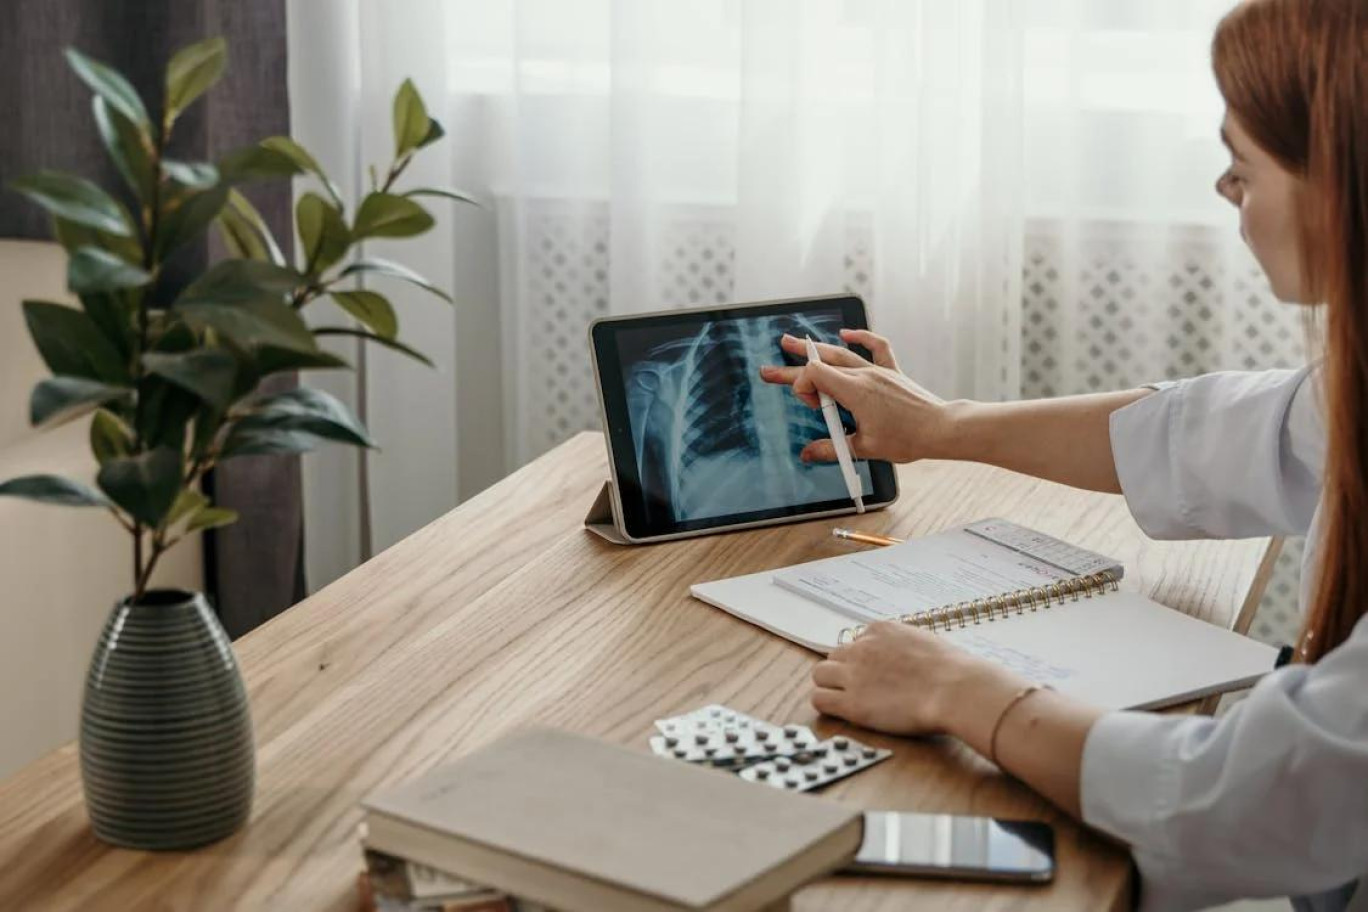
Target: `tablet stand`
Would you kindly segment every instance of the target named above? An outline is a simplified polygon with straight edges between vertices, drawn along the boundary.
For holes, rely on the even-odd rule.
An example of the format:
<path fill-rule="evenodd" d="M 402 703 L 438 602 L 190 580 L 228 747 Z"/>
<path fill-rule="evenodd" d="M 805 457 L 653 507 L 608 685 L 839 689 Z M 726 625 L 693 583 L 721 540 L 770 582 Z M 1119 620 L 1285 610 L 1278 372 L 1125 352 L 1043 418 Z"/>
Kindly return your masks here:
<path fill-rule="evenodd" d="M 621 532 L 621 524 L 614 508 L 612 481 L 605 481 L 584 520 L 585 528 L 606 540 L 616 544 L 627 545 L 634 544 Z"/>

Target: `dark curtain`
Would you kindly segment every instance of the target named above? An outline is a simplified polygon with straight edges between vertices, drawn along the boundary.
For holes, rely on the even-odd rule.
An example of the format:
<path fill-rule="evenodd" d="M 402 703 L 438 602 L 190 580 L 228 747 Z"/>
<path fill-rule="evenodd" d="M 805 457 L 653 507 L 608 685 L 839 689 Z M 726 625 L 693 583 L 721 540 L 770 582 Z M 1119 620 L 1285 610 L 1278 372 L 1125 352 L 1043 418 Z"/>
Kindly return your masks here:
<path fill-rule="evenodd" d="M 269 135 L 289 133 L 285 0 L 4 0 L 0 10 L 0 182 L 41 169 L 72 171 L 122 193 L 122 182 L 105 155 L 92 121 L 89 90 L 69 69 L 61 51 L 69 45 L 121 71 L 136 86 L 154 113 L 161 108 L 163 66 L 177 49 L 211 35 L 224 35 L 229 45 L 229 67 L 222 81 L 177 122 L 170 154 L 182 160 L 214 160 L 230 150 Z M 205 541 L 206 584 L 230 636 L 239 636 L 304 596 L 300 468 L 297 457 L 263 456 L 231 460 L 217 469 L 207 487 L 217 503 L 240 511 L 239 523 L 208 535 Z M 0 238 L 51 238 L 47 213 L 10 191 L 0 191 Z M 249 188 L 248 193 L 290 255 L 290 185 L 283 181 Z M 223 251 L 212 241 L 182 253 L 167 271 L 173 281 L 195 274 Z M 278 386 L 292 386 L 295 378 L 282 376 Z"/>

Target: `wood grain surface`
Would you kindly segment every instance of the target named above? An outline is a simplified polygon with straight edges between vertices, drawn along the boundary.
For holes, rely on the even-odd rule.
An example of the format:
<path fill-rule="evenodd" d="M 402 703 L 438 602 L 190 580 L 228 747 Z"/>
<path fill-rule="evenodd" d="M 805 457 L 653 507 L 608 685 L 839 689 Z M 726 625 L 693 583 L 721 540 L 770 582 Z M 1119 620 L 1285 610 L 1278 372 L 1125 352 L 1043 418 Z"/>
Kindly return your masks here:
<path fill-rule="evenodd" d="M 579 527 L 607 471 L 602 436 L 584 433 L 556 449 L 235 643 L 251 697 L 258 751 L 258 785 L 251 822 L 235 836 L 198 852 L 152 854 L 113 849 L 96 841 L 85 818 L 74 743 L 59 749 L 0 784 L 0 909 L 356 909 L 361 797 L 378 788 L 407 779 L 530 722 L 549 724 L 645 749 L 652 720 L 717 701 L 770 720 L 809 723 L 823 736 L 853 730 L 817 716 L 809 704 L 807 675 L 817 656 L 688 597 L 690 583 L 834 555 L 850 548 L 827 535 L 838 524 L 910 538 L 990 515 L 1009 518 L 1124 561 L 1124 585 L 1212 623 L 1233 627 L 1257 599 L 1276 551 L 1277 541 L 1154 542 L 1139 531 L 1120 496 L 1083 492 L 974 463 L 923 462 L 900 469 L 902 498 L 887 511 L 644 547 L 613 547 Z M 1122 849 L 1064 818 L 1036 795 L 951 739 L 899 739 L 855 731 L 860 738 L 896 751 L 888 762 L 827 789 L 828 797 L 866 809 L 933 811 L 1045 819 L 1057 827 L 1058 876 L 1049 887 L 1010 887 L 853 877 L 831 877 L 796 894 L 794 909 L 1104 909 L 1128 907 L 1131 873 Z"/>

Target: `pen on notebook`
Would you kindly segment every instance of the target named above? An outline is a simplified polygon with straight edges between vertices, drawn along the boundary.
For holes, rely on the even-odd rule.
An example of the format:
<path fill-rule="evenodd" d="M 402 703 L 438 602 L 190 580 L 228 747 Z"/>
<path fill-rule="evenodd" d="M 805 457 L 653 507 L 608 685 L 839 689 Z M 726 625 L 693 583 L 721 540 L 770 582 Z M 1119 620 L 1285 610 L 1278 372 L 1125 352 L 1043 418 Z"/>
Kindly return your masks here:
<path fill-rule="evenodd" d="M 865 544 L 880 546 L 887 546 L 901 543 L 905 540 L 872 533 L 859 532 L 844 528 L 833 528 L 831 533 L 833 537 Z"/>

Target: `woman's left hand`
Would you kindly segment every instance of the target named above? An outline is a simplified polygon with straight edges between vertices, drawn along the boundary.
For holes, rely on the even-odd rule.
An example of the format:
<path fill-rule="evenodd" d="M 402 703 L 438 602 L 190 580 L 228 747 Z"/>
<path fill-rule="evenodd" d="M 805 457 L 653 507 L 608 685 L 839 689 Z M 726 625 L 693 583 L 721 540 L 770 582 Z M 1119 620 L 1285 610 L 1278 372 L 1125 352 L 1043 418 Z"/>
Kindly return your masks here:
<path fill-rule="evenodd" d="M 957 723 L 974 714 L 961 698 L 1011 693 L 1025 682 L 1009 672 L 954 646 L 942 637 L 908 624 L 886 621 L 870 625 L 854 642 L 837 649 L 814 667 L 812 704 L 817 711 L 844 719 L 862 727 L 900 735 L 912 735 L 951 732 L 958 728 Z"/>

